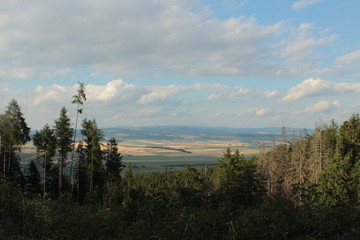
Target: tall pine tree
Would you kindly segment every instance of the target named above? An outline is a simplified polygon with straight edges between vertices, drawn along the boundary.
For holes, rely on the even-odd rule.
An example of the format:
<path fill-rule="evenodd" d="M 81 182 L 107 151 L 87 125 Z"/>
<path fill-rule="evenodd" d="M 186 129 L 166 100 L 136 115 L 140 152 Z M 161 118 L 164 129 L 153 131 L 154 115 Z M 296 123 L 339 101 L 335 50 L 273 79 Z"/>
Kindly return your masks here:
<path fill-rule="evenodd" d="M 72 141 L 73 131 L 70 126 L 71 126 L 71 121 L 69 117 L 67 115 L 67 111 L 65 107 L 64 106 L 61 110 L 59 118 L 55 121 L 55 131 L 57 150 L 58 151 L 60 156 L 59 167 L 58 185 L 59 195 L 63 189 L 63 175 L 64 163 L 68 153 L 71 151 L 71 147 Z"/>

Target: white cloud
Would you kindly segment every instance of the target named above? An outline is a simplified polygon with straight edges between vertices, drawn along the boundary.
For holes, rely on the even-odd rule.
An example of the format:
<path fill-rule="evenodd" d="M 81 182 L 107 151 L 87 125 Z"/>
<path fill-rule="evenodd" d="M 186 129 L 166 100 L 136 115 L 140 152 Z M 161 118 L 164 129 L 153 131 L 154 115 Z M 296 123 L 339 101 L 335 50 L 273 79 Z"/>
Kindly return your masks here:
<path fill-rule="evenodd" d="M 321 2 L 321 0 L 302 0 L 298 1 L 293 4 L 292 5 L 292 9 L 296 10 L 301 9 L 314 4 Z"/>
<path fill-rule="evenodd" d="M 20 71 L 18 75 L 6 73 L 6 83 L 15 78 L 29 78 L 35 75 L 45 78 L 52 78 L 66 74 L 71 74 L 79 68 L 93 72 L 106 73 L 115 77 L 121 76 L 174 75 L 210 76 L 214 75 L 259 76 L 288 76 L 292 74 L 282 60 L 293 59 L 296 54 L 301 53 L 301 56 L 314 53 L 319 48 L 325 46 L 329 40 L 327 36 L 320 37 L 308 35 L 299 40 L 292 39 L 293 34 L 300 31 L 312 31 L 310 25 L 306 23 L 299 28 L 293 28 L 283 21 L 272 24 L 259 24 L 255 17 L 241 17 L 222 19 L 200 12 L 191 11 L 200 2 L 187 0 L 159 1 L 140 0 L 136 1 L 48 1 L 42 0 L 25 3 L 19 0 L 3 0 L 0 15 L 0 56 L 13 69 L 33 69 L 33 71 Z M 273 45 L 283 39 L 285 46 Z M 245 2 L 231 1 L 243 7 Z M 5 82 L 5 78 L 0 77 L 0 81 Z M 284 48 L 282 55 L 279 48 Z"/>
<path fill-rule="evenodd" d="M 223 95 L 221 94 L 212 94 L 208 96 L 207 99 L 208 101 L 215 100 L 221 97 Z"/>
<path fill-rule="evenodd" d="M 321 101 L 313 105 L 306 108 L 305 108 L 303 112 L 308 113 L 329 113 L 334 111 L 335 109 L 340 107 L 341 105 L 339 101 L 336 100 L 332 102 L 326 101 Z"/>
<path fill-rule="evenodd" d="M 257 116 L 263 116 L 268 112 L 263 108 L 260 109 L 255 112 L 256 117 Z"/>
<path fill-rule="evenodd" d="M 141 98 L 136 102 L 142 104 L 146 104 L 158 101 L 162 101 L 167 99 L 177 94 L 186 89 L 187 88 L 175 85 L 171 85 L 167 86 L 162 86 L 152 87 L 150 91 L 150 92 L 147 93 L 141 96 Z"/>
<path fill-rule="evenodd" d="M 37 106 L 42 103 L 47 102 L 55 101 L 56 102 L 60 102 L 68 95 L 70 88 L 61 86 L 56 84 L 53 85 L 49 87 L 36 86 L 34 97 L 31 102 L 33 106 Z"/>
<path fill-rule="evenodd" d="M 340 76 L 360 76 L 360 49 L 353 51 L 337 58 L 332 65 L 329 66 L 322 69 L 315 70 L 314 73 L 317 74 L 321 75 Z"/>
<path fill-rule="evenodd" d="M 264 116 L 270 113 L 271 111 L 270 109 L 260 108 L 251 108 L 247 110 L 242 112 L 238 113 L 238 116 L 243 116 L 250 115 L 255 116 L 253 115 L 260 117 Z"/>
<path fill-rule="evenodd" d="M 113 80 L 109 82 L 104 86 L 91 84 L 87 85 L 86 86 L 86 90 L 89 100 L 106 101 L 108 101 L 114 99 L 114 98 L 125 99 L 134 93 L 137 89 L 137 87 L 122 80 L 118 79 L 119 80 Z"/>
<path fill-rule="evenodd" d="M 277 97 L 279 93 L 277 92 L 279 91 L 274 90 L 270 91 L 265 91 L 259 94 L 262 95 L 266 98 L 268 98 L 268 99 Z"/>
<path fill-rule="evenodd" d="M 46 79 L 51 79 L 63 76 L 65 76 L 73 72 L 69 67 L 65 68 L 50 68 L 49 70 L 42 73 L 40 73 L 39 79 L 43 80 Z"/>
<path fill-rule="evenodd" d="M 360 60 L 360 49 L 357 50 L 352 52 L 351 52 L 338 58 L 337 57 L 336 63 L 341 64 L 350 64 Z"/>
<path fill-rule="evenodd" d="M 152 85 L 146 86 L 139 85 L 116 79 L 103 84 L 95 85 L 86 85 L 86 92 L 88 99 L 82 107 L 84 111 L 80 118 L 95 118 L 101 127 L 118 126 L 159 125 L 164 124 L 195 125 L 230 126 L 240 127 L 249 126 L 279 126 L 283 123 L 294 126 L 307 127 L 317 120 L 317 113 L 332 113 L 341 119 L 345 119 L 343 112 L 356 109 L 349 99 L 338 96 L 338 101 L 323 101 L 307 107 L 300 103 L 288 103 L 309 96 L 318 96 L 333 93 L 360 93 L 360 85 L 356 83 L 334 83 L 320 79 L 308 79 L 294 88 L 284 97 L 286 101 L 280 103 L 274 98 L 281 94 L 276 91 L 258 91 L 251 89 L 239 92 L 242 87 L 216 83 L 212 84 L 173 85 L 157 86 Z M 4 110 L 6 103 L 15 96 L 23 110 L 30 127 L 34 129 L 39 129 L 46 123 L 52 124 L 54 120 L 58 118 L 60 109 L 63 105 L 68 109 L 70 118 L 74 118 L 76 113 L 76 106 L 71 104 L 72 96 L 76 93 L 77 85 L 69 86 L 55 84 L 50 86 L 39 86 L 35 89 L 29 90 L 17 90 L 0 88 L 0 100 L 3 104 L 0 108 L 0 113 Z M 304 115 L 297 114 L 292 115 L 294 110 Z M 140 99 L 147 105 L 139 103 Z M 344 104 L 341 108 L 340 101 Z M 301 95 L 293 95 L 298 92 Z"/>
<path fill-rule="evenodd" d="M 360 93 L 360 83 L 333 83 L 329 81 L 318 78 L 309 78 L 294 87 L 292 87 L 284 97 L 278 100 L 285 102 L 291 102 L 308 97 L 313 97 L 326 95 L 333 94 L 356 93 Z"/>
<path fill-rule="evenodd" d="M 313 54 L 319 48 L 327 46 L 334 41 L 336 35 L 316 36 L 313 32 L 309 31 L 313 28 L 313 23 L 302 23 L 290 38 L 285 39 L 280 42 L 281 50 L 281 55 L 285 58 L 291 61 L 301 60 L 307 58 Z"/>
<path fill-rule="evenodd" d="M 251 90 L 245 88 L 239 87 L 234 87 L 234 90 L 231 94 L 231 96 L 235 96 L 247 94 L 251 92 Z"/>

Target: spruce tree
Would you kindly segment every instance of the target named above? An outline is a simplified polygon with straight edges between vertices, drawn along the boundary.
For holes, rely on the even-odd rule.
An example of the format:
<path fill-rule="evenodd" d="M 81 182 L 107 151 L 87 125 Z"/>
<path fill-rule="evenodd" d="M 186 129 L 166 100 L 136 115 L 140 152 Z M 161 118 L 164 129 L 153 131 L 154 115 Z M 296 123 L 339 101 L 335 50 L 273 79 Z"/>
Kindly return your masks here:
<path fill-rule="evenodd" d="M 59 118 L 55 121 L 55 131 L 57 150 L 59 152 L 60 156 L 59 166 L 58 187 L 59 193 L 60 195 L 63 188 L 63 175 L 64 163 L 66 158 L 68 154 L 71 150 L 73 131 L 70 126 L 71 126 L 71 121 L 69 117 L 67 115 L 67 111 L 65 107 L 64 106 L 61 110 Z"/>
<path fill-rule="evenodd" d="M 118 143 L 117 143 L 115 138 L 111 138 L 107 143 L 107 144 L 104 157 L 106 169 L 107 178 L 110 180 L 115 180 L 119 178 L 120 178 L 120 174 L 123 168 L 124 168 L 124 163 L 123 165 L 122 160 L 123 156 L 118 151 Z"/>
<path fill-rule="evenodd" d="M 85 144 L 86 159 L 88 182 L 88 192 L 93 192 L 95 186 L 101 187 L 104 179 L 104 167 L 102 161 L 101 141 L 103 138 L 103 132 L 99 129 L 97 124 L 95 120 L 83 119 L 81 133 L 85 138 L 84 140 Z"/>
<path fill-rule="evenodd" d="M 30 128 L 28 127 L 20 107 L 15 99 L 10 101 L 4 114 L 0 115 L 1 142 L 0 146 L 1 154 L 0 153 L 2 172 L 3 178 L 6 178 L 14 180 L 21 178 L 22 174 L 20 170 L 20 165 L 19 158 L 16 156 L 15 151 L 21 151 L 21 147 L 30 139 L 29 132 L 30 134 Z"/>
<path fill-rule="evenodd" d="M 43 161 L 43 195 L 45 198 L 47 179 L 48 181 L 47 175 L 52 165 L 52 158 L 54 157 L 56 150 L 56 139 L 54 131 L 47 123 L 40 131 L 36 131 L 33 137 L 34 145 L 36 147 L 38 155 Z"/>
<path fill-rule="evenodd" d="M 35 194 L 40 193 L 41 187 L 41 178 L 40 173 L 38 169 L 34 160 L 31 160 L 27 169 L 26 174 L 26 183 L 27 181 L 26 190 L 29 192 Z"/>

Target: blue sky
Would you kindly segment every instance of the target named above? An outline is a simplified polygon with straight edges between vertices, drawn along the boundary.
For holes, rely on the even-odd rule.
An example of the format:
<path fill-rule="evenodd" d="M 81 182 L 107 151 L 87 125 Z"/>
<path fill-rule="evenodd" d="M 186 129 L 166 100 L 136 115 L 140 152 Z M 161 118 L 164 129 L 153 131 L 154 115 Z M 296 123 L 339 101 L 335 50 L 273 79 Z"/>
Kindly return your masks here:
<path fill-rule="evenodd" d="M 70 104 L 72 96 L 76 90 L 78 81 L 85 82 L 88 99 L 84 107 L 83 117 L 95 118 L 101 127 L 118 126 L 185 125 L 245 127 L 278 127 L 282 126 L 310 128 L 333 119 L 339 122 L 346 120 L 352 113 L 359 112 L 360 76 L 360 34 L 358 30 L 360 2 L 353 0 L 342 1 L 330 0 L 280 0 L 266 1 L 208 0 L 137 0 L 132 1 L 110 0 L 105 1 L 95 0 L 32 1 L 4 0 L 0 12 L 0 111 L 4 110 L 8 102 L 13 98 L 17 99 L 31 128 L 38 129 L 47 123 L 51 124 L 58 116 L 62 105 L 67 108 L 71 117 L 75 116 L 75 107 Z"/>

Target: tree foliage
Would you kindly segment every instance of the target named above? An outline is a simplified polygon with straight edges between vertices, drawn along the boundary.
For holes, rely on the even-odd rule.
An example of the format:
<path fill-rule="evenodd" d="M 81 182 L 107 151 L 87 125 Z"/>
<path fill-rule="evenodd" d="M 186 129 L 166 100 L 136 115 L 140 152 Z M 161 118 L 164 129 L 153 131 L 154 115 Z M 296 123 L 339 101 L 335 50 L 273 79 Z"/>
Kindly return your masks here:
<path fill-rule="evenodd" d="M 18 152 L 29 139 L 30 132 L 18 104 L 13 99 L 4 113 L 0 114 L 0 159 L 1 163 L 0 196 L 0 239 L 295 239 L 360 239 L 360 117 L 356 113 L 339 126 L 334 122 L 318 125 L 310 135 L 306 132 L 294 133 L 291 142 L 283 126 L 281 141 L 274 140 L 269 148 L 262 147 L 259 156 L 249 157 L 229 148 L 220 156 L 216 166 L 199 168 L 188 165 L 181 170 L 137 173 L 133 170 L 130 162 L 125 169 L 116 139 L 111 137 L 103 147 L 104 134 L 95 120 L 83 119 L 81 126 L 82 138 L 76 146 L 77 165 L 73 189 L 63 188 L 63 195 L 59 195 L 62 185 L 60 178 L 66 180 L 69 174 L 64 172 L 65 160 L 71 148 L 72 129 L 70 120 L 64 107 L 52 128 L 47 124 L 33 135 L 33 142 L 39 159 L 21 158 Z M 78 94 L 77 102 L 80 106 L 85 99 L 84 87 Z M 59 164 L 54 164 L 57 159 Z"/>

